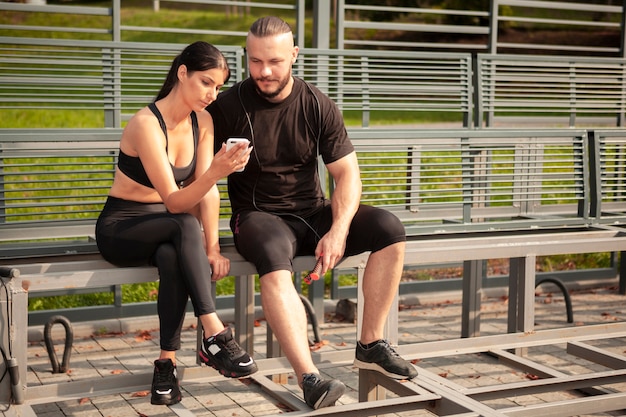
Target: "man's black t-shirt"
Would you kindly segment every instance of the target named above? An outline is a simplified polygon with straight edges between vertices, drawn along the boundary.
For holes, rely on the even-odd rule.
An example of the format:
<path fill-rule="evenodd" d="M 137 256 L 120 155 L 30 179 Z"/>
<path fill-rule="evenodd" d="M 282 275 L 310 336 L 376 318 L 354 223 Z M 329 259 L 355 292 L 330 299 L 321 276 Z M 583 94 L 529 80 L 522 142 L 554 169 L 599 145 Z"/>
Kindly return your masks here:
<path fill-rule="evenodd" d="M 231 174 L 228 178 L 228 191 L 234 213 L 244 210 L 259 210 L 281 214 L 290 213 L 305 217 L 315 212 L 324 205 L 324 196 L 317 173 L 317 157 L 318 151 L 327 165 L 351 153 L 354 149 L 348 137 L 341 113 L 335 103 L 318 89 L 294 77 L 293 90 L 288 98 L 277 104 L 271 103 L 257 94 L 254 83 L 248 79 L 237 84 L 219 95 L 217 100 L 208 107 L 215 124 L 215 146 L 216 152 L 229 137 L 247 137 L 254 148 L 244 172 Z"/>

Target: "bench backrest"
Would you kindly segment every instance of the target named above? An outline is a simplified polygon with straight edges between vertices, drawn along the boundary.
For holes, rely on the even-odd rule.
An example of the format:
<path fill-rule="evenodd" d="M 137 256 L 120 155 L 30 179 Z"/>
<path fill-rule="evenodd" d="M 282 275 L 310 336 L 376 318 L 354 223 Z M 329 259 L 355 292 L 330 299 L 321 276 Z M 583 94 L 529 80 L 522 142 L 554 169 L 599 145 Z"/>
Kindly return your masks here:
<path fill-rule="evenodd" d="M 0 114 L 19 111 L 22 117 L 26 114 L 38 115 L 31 120 L 50 120 L 50 112 L 69 110 L 76 113 L 76 127 L 122 127 L 129 117 L 152 100 L 158 92 L 174 57 L 185 45 L 152 43 L 0 37 Z M 294 67 L 294 74 L 312 82 L 333 98 L 344 112 L 361 112 L 362 126 L 368 126 L 374 110 L 378 119 L 399 113 L 444 113 L 460 127 L 469 126 L 472 120 L 472 55 L 465 53 L 429 53 L 364 50 L 331 50 L 303 48 Z M 228 59 L 232 74 L 226 88 L 246 77 L 244 50 L 237 46 L 218 46 Z M 68 127 L 45 124 L 32 127 Z"/>
<path fill-rule="evenodd" d="M 92 123 L 96 119 L 100 124 L 92 127 L 121 127 L 130 116 L 153 100 L 162 85 L 173 59 L 186 46 L 179 44 L 73 40 L 0 37 L 0 109 L 10 109 L 39 114 L 61 110 L 73 110 Z M 229 62 L 231 71 L 230 86 L 243 78 L 243 48 L 235 46 L 218 46 Z"/>
<path fill-rule="evenodd" d="M 472 122 L 473 107 L 472 66 L 471 54 L 467 53 L 417 52 L 401 51 L 316 49 L 302 48 L 294 68 L 294 74 L 312 82 L 332 98 L 343 111 L 354 111 L 362 113 L 362 127 L 369 126 L 372 112 L 376 111 L 379 119 L 395 115 L 399 112 L 407 113 L 414 112 L 446 113 L 448 118 L 459 127 L 468 127 Z"/>
<path fill-rule="evenodd" d="M 518 126 L 523 125 L 531 116 L 535 126 L 567 126 L 588 127 L 601 125 L 610 126 L 624 126 L 626 113 L 624 74 L 626 67 L 626 58 L 579 57 L 488 54 L 477 54 L 477 72 L 476 91 L 478 95 L 476 99 L 477 109 L 475 126 L 484 126 L 491 127 L 497 124 L 514 123 Z"/>
<path fill-rule="evenodd" d="M 95 222 L 101 210 L 113 180 L 122 128 L 104 128 L 97 129 L 0 129 L 0 243 L 13 242 L 40 241 L 39 248 L 45 252 L 46 242 L 60 239 L 69 239 L 83 241 L 93 239 Z M 223 197 L 222 208 L 224 220 L 230 215 L 230 206 L 226 195 L 225 182 L 219 182 Z M 220 225 L 226 230 L 226 219 Z"/>
<path fill-rule="evenodd" d="M 588 149 L 586 131 L 573 129 L 555 130 L 498 130 L 494 129 L 410 130 L 348 129 L 357 151 L 363 182 L 363 203 L 384 207 L 398 214 L 412 235 L 479 230 L 515 229 L 547 226 L 562 227 L 589 223 L 590 202 Z M 92 239 L 95 221 L 105 199 L 113 177 L 121 129 L 1 129 L 0 134 L 0 243 L 16 242 L 40 239 Z M 219 183 L 222 197 L 222 234 L 225 240 L 231 235 L 227 225 L 230 209 L 224 181 Z"/>
<path fill-rule="evenodd" d="M 589 170 L 586 131 L 570 129 L 558 130 L 484 130 L 392 130 L 356 129 L 349 132 L 356 147 L 359 159 L 363 184 L 363 202 L 384 207 L 396 213 L 404 222 L 410 234 L 448 233 L 461 231 L 573 226 L 588 223 L 590 199 L 588 185 Z"/>
<path fill-rule="evenodd" d="M 0 229 L 0 242 L 36 240 L 46 236 L 50 239 L 83 238 L 93 236 L 95 220 L 111 186 L 121 129 L 11 129 L 3 131 L 0 143 Z"/>
<path fill-rule="evenodd" d="M 591 193 L 593 197 L 591 207 L 591 215 L 597 222 L 621 226 L 626 225 L 626 131 L 622 129 L 596 129 L 590 133 L 590 147 L 593 151 L 592 172 L 596 173 L 591 179 Z"/>

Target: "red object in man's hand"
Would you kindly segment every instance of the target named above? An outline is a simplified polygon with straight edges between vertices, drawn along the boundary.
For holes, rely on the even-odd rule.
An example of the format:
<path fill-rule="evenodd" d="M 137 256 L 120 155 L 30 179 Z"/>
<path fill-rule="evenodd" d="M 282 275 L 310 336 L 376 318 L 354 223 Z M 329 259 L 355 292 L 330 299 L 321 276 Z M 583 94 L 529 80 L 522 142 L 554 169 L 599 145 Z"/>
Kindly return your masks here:
<path fill-rule="evenodd" d="M 310 271 L 304 278 L 304 282 L 307 284 L 311 284 L 313 280 L 314 281 L 319 280 L 321 271 L 322 269 L 322 256 L 320 256 L 317 261 L 312 271 Z"/>

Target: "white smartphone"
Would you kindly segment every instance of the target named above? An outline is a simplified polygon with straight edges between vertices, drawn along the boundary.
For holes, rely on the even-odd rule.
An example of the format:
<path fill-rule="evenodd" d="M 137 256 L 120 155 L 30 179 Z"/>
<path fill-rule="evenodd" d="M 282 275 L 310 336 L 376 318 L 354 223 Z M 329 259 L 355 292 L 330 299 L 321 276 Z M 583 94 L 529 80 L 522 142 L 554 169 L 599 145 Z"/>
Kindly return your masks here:
<path fill-rule="evenodd" d="M 244 143 L 249 146 L 250 141 L 246 138 L 229 138 L 227 141 L 227 151 L 229 150 L 238 143 Z M 234 172 L 243 172 L 244 168 L 239 169 Z"/>
<path fill-rule="evenodd" d="M 240 143 L 245 143 L 249 145 L 250 141 L 246 138 L 229 138 L 227 141 L 227 150 L 230 150 L 235 144 Z"/>

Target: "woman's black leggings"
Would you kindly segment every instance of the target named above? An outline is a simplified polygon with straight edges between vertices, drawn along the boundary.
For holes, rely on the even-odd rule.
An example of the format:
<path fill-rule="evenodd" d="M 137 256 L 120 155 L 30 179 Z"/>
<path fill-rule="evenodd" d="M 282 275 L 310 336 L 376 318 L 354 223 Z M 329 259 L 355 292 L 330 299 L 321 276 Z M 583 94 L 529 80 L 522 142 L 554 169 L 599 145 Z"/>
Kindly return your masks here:
<path fill-rule="evenodd" d="M 108 261 L 118 266 L 130 266 L 155 265 L 159 271 L 160 281 L 157 305 L 160 324 L 160 342 L 162 350 L 172 351 L 180 349 L 180 336 L 188 298 L 191 298 L 195 316 L 216 312 L 212 292 L 211 268 L 204 249 L 202 232 L 198 220 L 190 214 L 170 214 L 163 204 L 146 204 L 109 197 L 96 224 L 96 235 L 97 245 L 103 257 Z"/>

